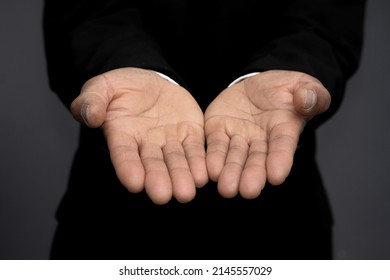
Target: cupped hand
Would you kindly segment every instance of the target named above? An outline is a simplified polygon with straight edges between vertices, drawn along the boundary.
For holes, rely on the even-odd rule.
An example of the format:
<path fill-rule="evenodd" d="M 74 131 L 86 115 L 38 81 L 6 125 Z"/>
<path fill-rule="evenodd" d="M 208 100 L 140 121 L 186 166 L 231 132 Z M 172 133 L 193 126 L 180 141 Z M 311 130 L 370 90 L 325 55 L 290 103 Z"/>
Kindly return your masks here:
<path fill-rule="evenodd" d="M 71 112 L 78 121 L 92 128 L 101 128 L 106 138 L 112 163 L 120 182 L 131 192 L 139 192 L 145 189 L 151 200 L 157 204 L 166 204 L 173 196 L 180 202 L 187 202 L 193 199 L 196 193 L 196 187 L 200 187 L 206 184 L 208 180 L 205 157 L 204 122 L 203 114 L 197 103 L 188 91 L 151 71 L 134 68 L 121 68 L 96 76 L 85 83 L 80 94 L 72 103 Z"/>
<path fill-rule="evenodd" d="M 239 194 L 245 198 L 254 198 L 258 196 L 268 180 L 270 184 L 277 185 L 283 183 L 290 172 L 299 137 L 308 120 L 315 116 L 324 112 L 328 109 L 331 100 L 329 92 L 317 79 L 304 73 L 292 71 L 273 70 L 257 74 L 227 88 L 210 104 L 205 113 L 205 130 L 207 145 L 207 156 L 206 160 L 209 177 L 214 181 L 218 181 L 218 190 L 223 197 L 233 197 Z"/>

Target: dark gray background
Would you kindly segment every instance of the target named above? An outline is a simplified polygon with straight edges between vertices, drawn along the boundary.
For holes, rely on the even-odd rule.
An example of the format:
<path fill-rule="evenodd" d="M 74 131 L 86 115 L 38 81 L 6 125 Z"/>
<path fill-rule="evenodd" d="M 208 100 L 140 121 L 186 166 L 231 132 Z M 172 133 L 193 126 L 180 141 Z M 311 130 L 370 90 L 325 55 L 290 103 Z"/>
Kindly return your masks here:
<path fill-rule="evenodd" d="M 51 240 L 55 229 L 54 213 L 66 186 L 66 182 L 77 141 L 77 124 L 53 93 L 48 88 L 43 49 L 41 22 L 43 0 L 5 0 L 0 2 L 0 201 L 0 259 L 47 259 Z M 346 97 L 340 110 L 335 117 L 319 129 L 319 147 L 318 156 L 331 201 L 335 218 L 334 239 L 335 259 L 390 259 L 390 132 L 388 107 L 390 103 L 390 36 L 390 1 L 386 0 L 368 0 L 364 51 L 360 69 L 349 83 Z"/>

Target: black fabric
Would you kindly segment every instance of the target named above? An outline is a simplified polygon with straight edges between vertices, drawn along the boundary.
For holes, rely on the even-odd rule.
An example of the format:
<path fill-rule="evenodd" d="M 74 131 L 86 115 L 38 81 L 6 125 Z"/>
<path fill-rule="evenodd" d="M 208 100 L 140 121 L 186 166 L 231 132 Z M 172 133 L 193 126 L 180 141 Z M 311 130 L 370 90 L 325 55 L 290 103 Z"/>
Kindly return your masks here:
<path fill-rule="evenodd" d="M 189 90 L 203 109 L 232 81 L 239 76 L 250 72 L 277 69 L 302 71 L 319 79 L 332 94 L 332 104 L 329 112 L 310 121 L 301 137 L 291 174 L 281 186 L 266 186 L 258 199 L 246 200 L 241 198 L 225 199 L 218 195 L 215 184 L 211 183 L 198 190 L 195 200 L 187 204 L 180 204 L 173 200 L 165 206 L 154 205 L 144 194 L 131 194 L 117 181 L 101 131 L 81 127 L 80 144 L 74 160 L 68 190 L 58 210 L 57 216 L 59 224 L 53 244 L 52 259 L 123 259 L 164 258 L 168 255 L 174 258 L 196 258 L 315 259 L 331 259 L 331 236 L 332 218 L 329 204 L 315 158 L 315 128 L 335 113 L 341 102 L 347 80 L 357 69 L 361 50 L 364 1 L 352 0 L 322 0 L 318 1 L 290 0 L 257 1 L 253 0 L 228 1 L 152 0 L 138 1 L 46 0 L 44 18 L 45 43 L 50 86 L 67 108 L 87 79 L 109 70 L 121 67 L 137 67 L 159 71 L 171 77 Z"/>

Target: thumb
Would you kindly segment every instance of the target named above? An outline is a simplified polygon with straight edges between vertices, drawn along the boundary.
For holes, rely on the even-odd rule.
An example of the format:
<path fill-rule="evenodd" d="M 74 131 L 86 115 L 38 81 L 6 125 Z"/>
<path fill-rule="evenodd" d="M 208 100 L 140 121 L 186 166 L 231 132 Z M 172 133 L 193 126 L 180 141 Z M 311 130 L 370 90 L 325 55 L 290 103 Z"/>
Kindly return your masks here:
<path fill-rule="evenodd" d="M 313 117 L 324 112 L 328 110 L 329 106 L 330 106 L 331 98 L 330 94 L 326 88 L 322 86 L 308 86 L 304 87 L 300 87 L 294 92 L 293 99 L 293 103 L 296 111 L 301 114 L 309 118 Z"/>
<path fill-rule="evenodd" d="M 107 92 L 107 87 L 105 81 L 99 77 L 95 77 L 85 83 L 81 90 L 80 95 L 72 102 L 71 107 L 71 112 L 74 118 L 80 123 L 92 128 L 96 128 L 101 126 L 105 120 L 107 108 L 109 104 L 109 100 Z"/>

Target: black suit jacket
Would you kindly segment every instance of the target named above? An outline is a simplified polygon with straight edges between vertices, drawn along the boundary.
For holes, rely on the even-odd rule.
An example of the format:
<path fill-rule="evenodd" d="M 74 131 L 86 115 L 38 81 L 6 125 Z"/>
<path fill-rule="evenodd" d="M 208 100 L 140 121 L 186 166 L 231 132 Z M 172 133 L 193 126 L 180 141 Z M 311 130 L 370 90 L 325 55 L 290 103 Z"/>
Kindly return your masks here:
<path fill-rule="evenodd" d="M 231 229 L 238 226 L 243 231 L 239 237 L 245 246 L 253 246 L 254 240 L 265 238 L 273 242 L 276 235 L 280 243 L 285 238 L 275 232 L 284 232 L 293 237 L 304 236 L 302 229 L 307 233 L 310 228 L 323 228 L 331 226 L 331 213 L 315 160 L 315 128 L 333 114 L 340 105 L 347 80 L 357 70 L 362 44 L 364 0 L 275 0 L 271 1 L 241 0 L 149 0 L 137 1 L 115 0 L 110 1 L 94 0 L 46 0 L 44 18 L 45 44 L 50 85 L 67 108 L 78 94 L 81 86 L 89 78 L 112 69 L 129 66 L 155 70 L 168 75 L 190 91 L 203 109 L 234 79 L 250 72 L 277 69 L 301 71 L 318 78 L 332 94 L 332 105 L 328 112 L 312 120 L 302 134 L 291 174 L 283 185 L 276 187 L 267 186 L 258 199 L 248 201 L 240 198 L 223 199 L 217 194 L 215 184 L 210 184 L 199 191 L 194 202 L 182 205 L 173 200 L 166 206 L 154 206 L 144 194 L 129 194 L 120 184 L 116 178 L 103 137 L 99 130 L 81 129 L 80 144 L 73 166 L 67 193 L 58 212 L 59 225 L 78 226 L 81 235 L 88 234 L 88 227 L 108 234 L 106 229 L 110 227 L 123 246 L 124 231 L 130 238 L 144 240 L 145 232 L 156 231 L 163 237 L 154 243 L 184 254 L 184 247 L 170 245 L 179 234 L 191 238 L 192 249 L 201 248 L 205 233 L 218 249 L 218 257 L 228 252 L 221 242 L 232 238 Z M 255 246 L 257 252 L 261 251 L 261 243 Z M 83 238 L 76 234 L 72 242 Z M 69 240 L 73 234 L 66 232 Z M 243 248 L 237 242 L 235 248 Z"/>

